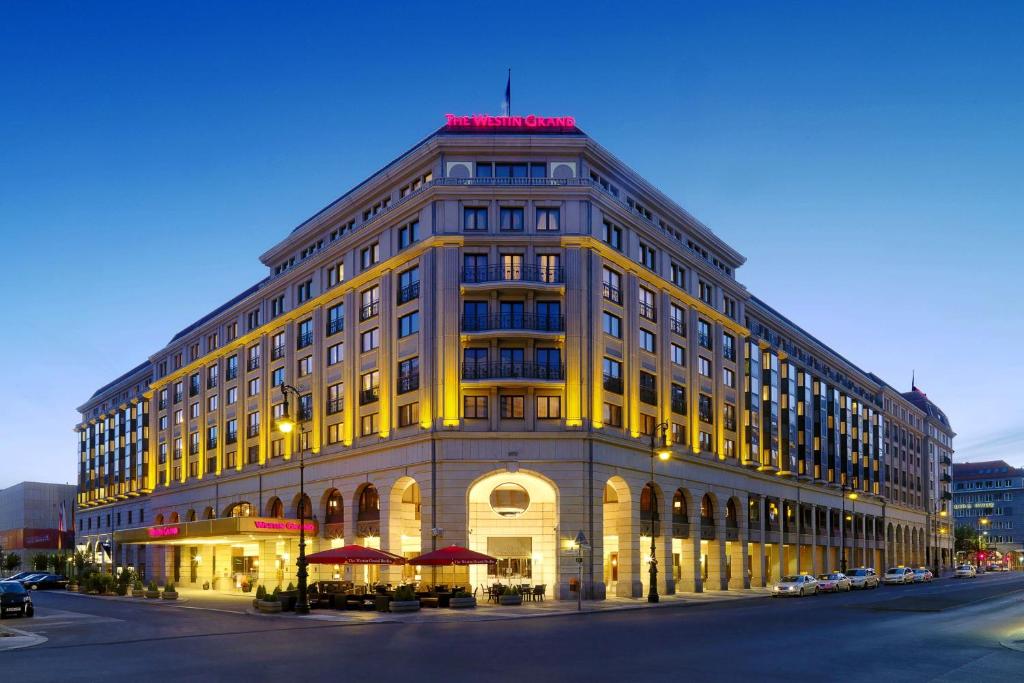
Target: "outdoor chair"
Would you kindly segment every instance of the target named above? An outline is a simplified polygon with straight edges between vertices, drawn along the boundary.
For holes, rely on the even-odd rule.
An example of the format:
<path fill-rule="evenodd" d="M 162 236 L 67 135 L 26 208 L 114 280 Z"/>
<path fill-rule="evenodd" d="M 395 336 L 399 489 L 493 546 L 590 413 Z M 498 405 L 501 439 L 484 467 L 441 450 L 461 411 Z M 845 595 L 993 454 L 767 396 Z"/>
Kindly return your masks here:
<path fill-rule="evenodd" d="M 539 585 L 533 588 L 530 595 L 532 600 L 536 600 L 543 601 L 545 595 L 546 585 Z"/>

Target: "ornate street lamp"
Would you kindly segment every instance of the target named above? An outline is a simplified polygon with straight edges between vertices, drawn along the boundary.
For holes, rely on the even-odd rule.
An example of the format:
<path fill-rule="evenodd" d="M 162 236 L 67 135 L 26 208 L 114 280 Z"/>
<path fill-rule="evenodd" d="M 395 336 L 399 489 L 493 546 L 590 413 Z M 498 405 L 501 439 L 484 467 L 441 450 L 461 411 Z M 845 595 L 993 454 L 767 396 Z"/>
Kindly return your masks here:
<path fill-rule="evenodd" d="M 295 607 L 296 614 L 310 614 L 310 609 L 308 599 L 307 582 L 308 574 L 305 550 L 305 514 L 306 498 L 304 488 L 304 450 L 299 444 L 299 455 L 300 484 L 299 511 L 299 525 L 300 537 L 297 563 L 298 597 Z M 290 416 L 288 394 L 289 390 L 295 395 L 297 404 L 300 400 L 300 395 L 297 389 L 291 385 L 283 384 L 281 388 L 283 400 L 283 411 L 281 416 L 277 421 L 277 427 L 283 434 L 292 434 L 293 453 L 295 449 L 295 438 L 297 422 Z"/>
<path fill-rule="evenodd" d="M 655 427 L 651 434 L 650 442 L 651 454 L 650 502 L 651 508 L 651 534 L 648 603 L 655 603 L 660 602 L 657 586 L 656 531 L 659 520 L 658 509 L 658 503 L 654 485 L 655 467 L 655 460 L 668 461 L 672 454 L 666 442 L 666 437 L 669 425 L 666 421 Z M 661 433 L 661 443 L 659 447 L 656 441 L 656 437 Z"/>

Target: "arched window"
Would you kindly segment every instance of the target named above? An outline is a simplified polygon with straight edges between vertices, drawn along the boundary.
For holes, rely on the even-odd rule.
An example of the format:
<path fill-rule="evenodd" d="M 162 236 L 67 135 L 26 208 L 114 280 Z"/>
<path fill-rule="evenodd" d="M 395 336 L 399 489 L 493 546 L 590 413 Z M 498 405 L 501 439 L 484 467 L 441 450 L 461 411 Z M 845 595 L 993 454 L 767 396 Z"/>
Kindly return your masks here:
<path fill-rule="evenodd" d="M 673 497 L 672 513 L 673 517 L 673 524 L 688 524 L 688 514 L 686 498 L 682 489 L 677 489 Z"/>
<path fill-rule="evenodd" d="M 734 501 L 731 499 L 727 501 L 726 512 L 726 526 L 730 528 L 736 528 L 738 525 L 738 520 Z"/>
<path fill-rule="evenodd" d="M 173 524 L 175 523 L 179 523 L 179 514 L 176 512 L 172 512 L 169 517 L 169 518 L 168 522 Z"/>
<path fill-rule="evenodd" d="M 340 524 L 344 522 L 344 516 L 343 499 L 341 494 L 338 490 L 333 490 L 327 500 L 325 508 L 325 524 Z"/>
<path fill-rule="evenodd" d="M 358 507 L 358 517 L 357 521 L 378 521 L 380 517 L 380 509 L 379 498 L 377 490 L 373 485 L 367 485 L 362 491 L 359 498 Z"/>
<path fill-rule="evenodd" d="M 640 503 L 641 535 L 648 535 L 652 534 L 656 536 L 661 534 L 659 516 L 657 513 L 657 507 L 659 504 L 653 485 L 649 483 L 641 490 Z"/>
<path fill-rule="evenodd" d="M 228 510 L 227 517 L 250 517 L 255 516 L 255 509 L 249 502 L 244 501 L 233 504 Z"/>
<path fill-rule="evenodd" d="M 714 513 L 712 500 L 708 494 L 705 494 L 701 500 L 701 523 L 705 525 L 714 525 Z"/>
<path fill-rule="evenodd" d="M 164 524 L 164 515 L 162 514 L 157 514 L 155 517 L 154 522 L 156 525 L 160 525 Z"/>
<path fill-rule="evenodd" d="M 213 508 L 211 506 L 207 506 L 203 513 L 203 519 L 208 520 L 214 519 L 215 516 Z"/>
<path fill-rule="evenodd" d="M 188 522 L 192 522 L 196 521 L 196 513 L 194 509 L 189 509 L 186 514 L 186 518 Z"/>
<path fill-rule="evenodd" d="M 311 502 L 308 495 L 304 495 L 303 498 L 298 501 L 296 505 L 296 517 L 301 517 L 305 519 L 311 519 L 313 512 Z"/>
<path fill-rule="evenodd" d="M 276 518 L 284 518 L 284 506 L 280 499 L 275 497 L 270 503 L 268 507 L 269 517 Z"/>

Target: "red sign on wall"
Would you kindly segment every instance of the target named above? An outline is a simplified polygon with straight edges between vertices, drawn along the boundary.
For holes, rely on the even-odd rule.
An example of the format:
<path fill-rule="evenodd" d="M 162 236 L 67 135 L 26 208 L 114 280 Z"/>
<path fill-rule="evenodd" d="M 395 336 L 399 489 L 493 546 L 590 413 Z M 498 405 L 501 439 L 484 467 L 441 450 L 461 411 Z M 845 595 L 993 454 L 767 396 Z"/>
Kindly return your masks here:
<path fill-rule="evenodd" d="M 524 116 L 496 116 L 484 114 L 462 115 L 446 114 L 446 127 L 451 130 L 469 131 L 508 130 L 521 130 L 531 132 L 561 132 L 574 130 L 576 126 L 576 119 L 571 116 L 556 116 L 552 117 L 540 116 L 532 114 Z"/>

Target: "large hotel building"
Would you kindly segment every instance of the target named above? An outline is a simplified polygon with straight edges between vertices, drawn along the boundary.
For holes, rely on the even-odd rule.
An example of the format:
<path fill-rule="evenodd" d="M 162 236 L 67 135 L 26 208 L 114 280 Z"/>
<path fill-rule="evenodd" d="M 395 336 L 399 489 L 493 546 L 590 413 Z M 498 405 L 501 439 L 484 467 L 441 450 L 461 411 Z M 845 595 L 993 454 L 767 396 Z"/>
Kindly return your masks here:
<path fill-rule="evenodd" d="M 949 488 L 953 434 L 944 415 L 918 391 L 902 393 L 852 363 L 751 293 L 736 278 L 745 257 L 580 130 L 571 117 L 450 117 L 444 126 L 300 225 L 260 256 L 268 275 L 179 332 L 145 362 L 99 390 L 80 407 L 78 530 L 79 546 L 120 567 L 135 567 L 149 578 L 225 590 L 294 582 L 299 507 L 304 504 L 312 551 L 352 542 L 408 556 L 455 543 L 498 557 L 497 565 L 456 569 L 455 579 L 475 586 L 506 577 L 546 586 L 548 596 L 567 597 L 578 570 L 573 538 L 587 536 L 582 579 L 587 597 L 638 596 L 647 591 L 650 536 L 655 534 L 661 593 L 760 587 L 783 574 L 852 566 L 950 563 Z M 348 568 L 314 567 L 312 577 L 396 582 L 418 577 L 418 567 Z M 287 435 L 277 429 L 286 384 L 298 389 L 288 408 L 300 427 Z M 305 462 L 305 500 L 299 494 L 299 460 Z M 666 443 L 673 454 L 667 462 L 652 455 Z"/>

